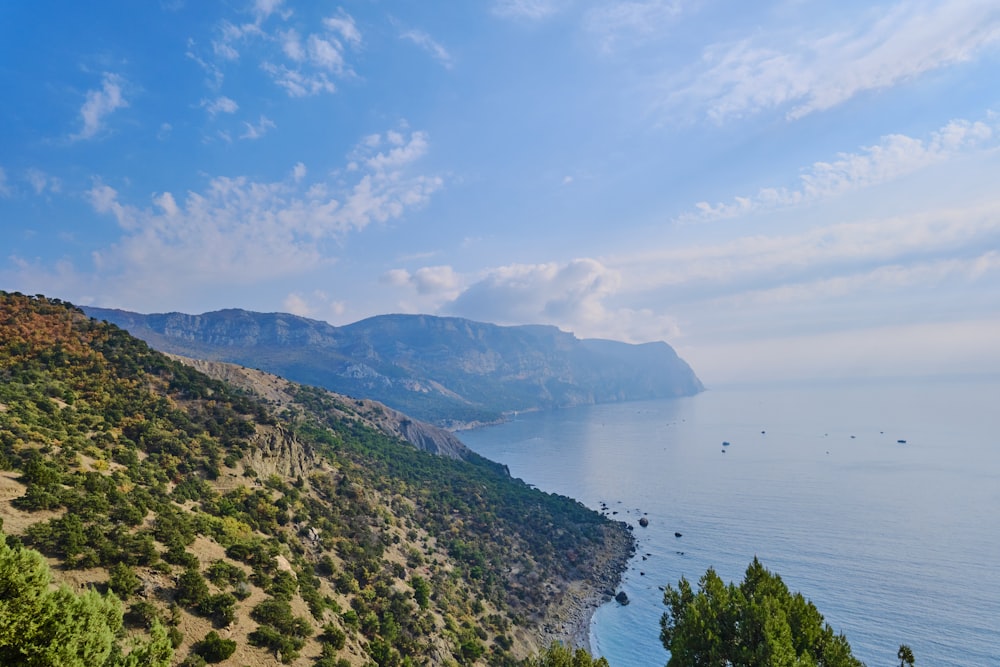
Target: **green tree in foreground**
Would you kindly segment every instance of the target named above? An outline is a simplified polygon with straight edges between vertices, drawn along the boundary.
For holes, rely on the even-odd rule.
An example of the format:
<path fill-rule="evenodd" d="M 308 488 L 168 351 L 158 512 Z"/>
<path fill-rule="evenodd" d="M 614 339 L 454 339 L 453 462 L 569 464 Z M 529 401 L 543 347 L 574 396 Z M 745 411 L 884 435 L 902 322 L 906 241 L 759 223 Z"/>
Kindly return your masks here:
<path fill-rule="evenodd" d="M 671 656 L 667 667 L 731 666 L 736 667 L 864 667 L 853 655 L 844 635 L 836 635 L 813 604 L 798 593 L 792 594 L 779 576 L 770 572 L 756 559 L 748 566 L 743 583 L 725 585 L 711 567 L 699 581 L 697 593 L 693 591 L 689 582 L 682 577 L 677 588 L 668 585 L 663 598 L 668 610 L 661 619 L 661 640 Z"/>
<path fill-rule="evenodd" d="M 900 667 L 913 667 L 915 660 L 912 650 L 907 644 L 901 644 L 897 653 L 897 657 L 900 661 Z"/>
<path fill-rule="evenodd" d="M 127 656 L 119 644 L 118 635 L 122 627 L 122 610 L 120 602 L 112 595 L 105 597 L 91 590 L 78 595 L 65 586 L 50 590 L 51 575 L 47 564 L 38 552 L 22 548 L 11 548 L 6 542 L 6 536 L 0 530 L 0 664 L 30 667 L 130 667 L 142 665 L 165 667 L 170 665 L 173 652 L 166 634 L 158 624 L 153 628 L 151 641 L 131 646 Z"/>
<path fill-rule="evenodd" d="M 595 659 L 582 648 L 572 651 L 560 644 L 555 643 L 535 657 L 526 662 L 526 667 L 609 667 L 609 663 L 603 658 Z"/>

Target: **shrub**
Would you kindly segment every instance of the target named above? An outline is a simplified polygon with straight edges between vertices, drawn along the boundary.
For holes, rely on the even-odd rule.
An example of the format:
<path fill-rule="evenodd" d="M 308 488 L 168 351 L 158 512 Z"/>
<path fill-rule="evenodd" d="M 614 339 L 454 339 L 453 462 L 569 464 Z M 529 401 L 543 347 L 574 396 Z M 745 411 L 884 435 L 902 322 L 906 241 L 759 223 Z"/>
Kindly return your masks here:
<path fill-rule="evenodd" d="M 234 653 L 237 645 L 235 641 L 221 638 L 214 630 L 208 633 L 205 638 L 196 644 L 193 648 L 194 652 L 201 656 L 209 663 L 217 663 L 227 659 Z"/>
<path fill-rule="evenodd" d="M 140 580 L 131 567 L 122 563 L 118 563 L 110 568 L 108 586 L 120 599 L 126 600 L 138 589 L 141 584 Z"/>

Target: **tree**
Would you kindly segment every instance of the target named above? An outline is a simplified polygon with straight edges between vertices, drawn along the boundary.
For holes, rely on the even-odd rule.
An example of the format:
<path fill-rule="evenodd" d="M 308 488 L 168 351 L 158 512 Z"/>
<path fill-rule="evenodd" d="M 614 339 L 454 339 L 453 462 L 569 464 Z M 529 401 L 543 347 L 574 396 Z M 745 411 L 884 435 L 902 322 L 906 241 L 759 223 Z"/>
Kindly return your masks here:
<path fill-rule="evenodd" d="M 235 651 L 237 647 L 237 643 L 233 640 L 221 638 L 216 631 L 212 630 L 207 634 L 205 638 L 196 644 L 193 649 L 195 653 L 201 656 L 209 663 L 216 663 L 221 662 L 229 658 Z"/>
<path fill-rule="evenodd" d="M 51 574 L 47 564 L 38 552 L 22 548 L 13 548 L 6 543 L 6 536 L 0 531 L 0 664 L 30 667 L 129 667 L 140 664 L 164 667 L 170 665 L 173 651 L 161 626 L 154 627 L 150 642 L 131 645 L 126 656 L 116 637 L 122 627 L 122 607 L 115 595 L 102 596 L 90 589 L 78 596 L 65 586 L 50 590 Z"/>
<path fill-rule="evenodd" d="M 527 662 L 527 667 L 608 667 L 608 662 L 603 658 L 594 659 L 586 650 L 579 648 L 573 651 L 559 643 L 555 643 Z"/>
<path fill-rule="evenodd" d="M 779 576 L 770 572 L 755 558 L 748 567 L 742 583 L 725 585 L 711 567 L 699 581 L 697 593 L 683 577 L 676 588 L 668 585 L 663 596 L 667 611 L 661 619 L 661 640 L 671 655 L 667 667 L 694 667 L 728 665 L 735 667 L 816 665 L 820 667 L 864 667 L 853 655 L 844 635 L 836 635 L 813 604 L 798 593 L 792 594 Z"/>
<path fill-rule="evenodd" d="M 427 609 L 429 605 L 431 590 L 430 584 L 423 578 L 415 574 L 410 581 L 414 592 L 414 599 L 421 609 Z"/>
<path fill-rule="evenodd" d="M 527 667 L 608 667 L 608 661 L 603 658 L 594 658 L 581 647 L 573 651 L 558 643 L 554 643 L 536 656 L 528 660 Z"/>
<path fill-rule="evenodd" d="M 900 667 L 907 667 L 905 666 L 913 667 L 915 660 L 912 650 L 907 644 L 901 644 L 897 653 L 897 657 L 900 661 Z"/>
<path fill-rule="evenodd" d="M 123 600 L 127 600 L 141 585 L 141 581 L 131 567 L 123 563 L 118 563 L 110 568 L 108 585 L 113 592 Z"/>

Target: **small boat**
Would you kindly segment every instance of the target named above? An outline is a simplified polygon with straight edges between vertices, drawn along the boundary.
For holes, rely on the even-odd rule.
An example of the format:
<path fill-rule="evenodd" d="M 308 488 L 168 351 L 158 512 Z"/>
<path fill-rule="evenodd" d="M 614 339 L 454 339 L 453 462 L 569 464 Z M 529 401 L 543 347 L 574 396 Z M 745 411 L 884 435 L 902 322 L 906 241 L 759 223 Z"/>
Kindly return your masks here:
<path fill-rule="evenodd" d="M 896 441 L 899 444 L 905 444 L 908 442 L 904 439 L 900 439 Z"/>
<path fill-rule="evenodd" d="M 723 447 L 727 447 L 730 446 L 730 442 L 728 441 L 723 441 L 722 445 Z"/>
<path fill-rule="evenodd" d="M 674 534 L 676 538 L 678 538 L 682 537 L 682 533 L 678 532 L 675 532 Z"/>

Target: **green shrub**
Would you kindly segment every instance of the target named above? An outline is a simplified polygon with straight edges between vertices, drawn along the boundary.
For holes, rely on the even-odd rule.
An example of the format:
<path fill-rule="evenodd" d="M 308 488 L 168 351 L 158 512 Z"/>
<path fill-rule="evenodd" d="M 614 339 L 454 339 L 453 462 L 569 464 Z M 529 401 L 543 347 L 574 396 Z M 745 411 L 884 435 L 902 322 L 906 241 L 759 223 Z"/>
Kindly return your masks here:
<path fill-rule="evenodd" d="M 214 630 L 208 633 L 203 640 L 199 642 L 193 647 L 193 651 L 204 658 L 207 663 L 217 663 L 227 659 L 235 652 L 237 645 L 235 641 L 221 638 Z"/>
<path fill-rule="evenodd" d="M 210 592 L 208 586 L 203 577 L 197 569 L 189 568 L 184 571 L 180 576 L 178 580 L 176 595 L 176 600 L 180 605 L 191 608 L 196 608 L 205 604 L 210 596 Z"/>
<path fill-rule="evenodd" d="M 122 563 L 118 563 L 110 568 L 108 586 L 122 601 L 126 600 L 138 589 L 141 584 L 140 580 L 131 567 Z"/>

